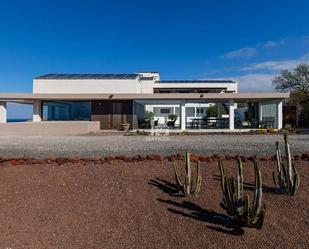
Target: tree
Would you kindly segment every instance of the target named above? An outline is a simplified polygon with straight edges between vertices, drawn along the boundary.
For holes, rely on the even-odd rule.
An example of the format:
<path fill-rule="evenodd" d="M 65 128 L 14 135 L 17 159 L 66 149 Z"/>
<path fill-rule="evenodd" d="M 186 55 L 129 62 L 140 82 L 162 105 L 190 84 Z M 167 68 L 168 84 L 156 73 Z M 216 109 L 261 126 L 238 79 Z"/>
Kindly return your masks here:
<path fill-rule="evenodd" d="M 272 82 L 276 90 L 285 92 L 290 90 L 290 98 L 289 103 L 297 105 L 300 111 L 300 117 L 304 124 L 309 124 L 309 65 L 302 63 L 297 66 L 295 70 L 291 72 L 287 70 L 283 70 L 280 76 L 276 76 Z"/>

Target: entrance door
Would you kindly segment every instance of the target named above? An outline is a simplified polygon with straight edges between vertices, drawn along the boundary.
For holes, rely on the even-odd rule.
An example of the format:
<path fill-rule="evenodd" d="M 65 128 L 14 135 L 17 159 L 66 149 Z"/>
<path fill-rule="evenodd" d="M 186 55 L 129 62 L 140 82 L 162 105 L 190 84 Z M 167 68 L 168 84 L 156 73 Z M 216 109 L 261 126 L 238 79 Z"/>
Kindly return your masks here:
<path fill-rule="evenodd" d="M 121 123 L 126 122 L 130 122 L 132 127 L 133 102 L 134 101 L 128 100 L 105 100 L 103 101 L 93 101 L 92 104 L 92 113 L 91 120 L 96 121 L 100 121 L 101 123 L 101 129 L 113 129 L 120 130 L 121 128 Z"/>

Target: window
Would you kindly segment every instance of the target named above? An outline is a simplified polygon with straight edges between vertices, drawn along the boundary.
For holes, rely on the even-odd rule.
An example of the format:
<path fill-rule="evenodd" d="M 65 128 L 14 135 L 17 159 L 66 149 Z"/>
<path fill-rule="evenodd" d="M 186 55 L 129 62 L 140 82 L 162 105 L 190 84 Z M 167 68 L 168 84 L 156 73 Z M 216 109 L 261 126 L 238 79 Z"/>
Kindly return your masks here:
<path fill-rule="evenodd" d="M 204 113 L 204 109 L 202 108 L 198 108 L 196 110 L 198 115 L 199 114 L 203 114 Z"/>
<path fill-rule="evenodd" d="M 186 116 L 189 117 L 195 117 L 195 108 L 193 107 L 186 107 Z"/>
<path fill-rule="evenodd" d="M 170 114 L 171 112 L 172 111 L 168 108 L 161 108 L 160 113 L 163 114 Z"/>
<path fill-rule="evenodd" d="M 74 101 L 70 102 L 66 101 L 44 101 L 43 104 L 43 119 L 46 120 L 55 121 L 76 120 L 90 120 L 91 118 L 91 103 L 89 102 L 82 102 Z"/>

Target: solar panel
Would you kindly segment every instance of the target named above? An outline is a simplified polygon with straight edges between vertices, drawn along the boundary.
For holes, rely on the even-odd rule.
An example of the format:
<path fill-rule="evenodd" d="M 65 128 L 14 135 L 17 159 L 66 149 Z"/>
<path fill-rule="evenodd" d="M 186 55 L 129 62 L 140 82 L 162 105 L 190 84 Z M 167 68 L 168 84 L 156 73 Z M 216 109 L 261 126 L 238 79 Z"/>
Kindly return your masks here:
<path fill-rule="evenodd" d="M 128 74 L 123 78 L 126 79 L 135 79 L 137 76 L 137 74 Z"/>
<path fill-rule="evenodd" d="M 117 74 L 113 77 L 116 79 L 121 79 L 127 75 L 128 74 Z"/>
<path fill-rule="evenodd" d="M 34 78 L 37 79 L 133 79 L 137 78 L 138 74 L 47 74 Z"/>
<path fill-rule="evenodd" d="M 104 74 L 104 78 L 107 79 L 113 79 L 115 75 L 116 74 Z"/>

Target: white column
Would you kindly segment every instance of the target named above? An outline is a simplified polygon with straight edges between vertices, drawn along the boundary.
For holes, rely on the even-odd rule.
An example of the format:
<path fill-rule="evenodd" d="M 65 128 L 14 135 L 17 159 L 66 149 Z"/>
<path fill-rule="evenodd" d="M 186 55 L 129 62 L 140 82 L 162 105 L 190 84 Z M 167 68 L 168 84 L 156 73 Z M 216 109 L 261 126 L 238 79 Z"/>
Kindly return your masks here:
<path fill-rule="evenodd" d="M 7 104 L 6 102 L 2 102 L 1 100 L 0 105 L 0 123 L 6 123 L 7 121 Z"/>
<path fill-rule="evenodd" d="M 33 122 L 41 122 L 42 120 L 42 102 L 39 100 L 35 100 L 33 103 Z"/>
<path fill-rule="evenodd" d="M 263 102 L 259 102 L 259 121 L 262 121 L 263 115 Z"/>
<path fill-rule="evenodd" d="M 230 130 L 234 130 L 234 112 L 235 108 L 234 104 L 234 100 L 230 100 L 229 103 L 229 128 Z"/>
<path fill-rule="evenodd" d="M 181 130 L 186 130 L 186 111 L 185 102 L 181 102 L 180 106 L 181 118 Z"/>
<path fill-rule="evenodd" d="M 283 101 L 279 101 L 277 105 L 277 120 L 278 124 L 277 127 L 278 129 L 282 129 L 283 125 Z"/>

